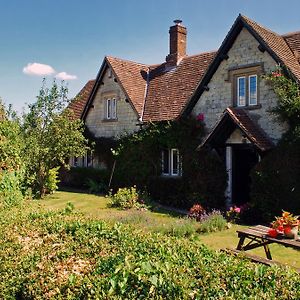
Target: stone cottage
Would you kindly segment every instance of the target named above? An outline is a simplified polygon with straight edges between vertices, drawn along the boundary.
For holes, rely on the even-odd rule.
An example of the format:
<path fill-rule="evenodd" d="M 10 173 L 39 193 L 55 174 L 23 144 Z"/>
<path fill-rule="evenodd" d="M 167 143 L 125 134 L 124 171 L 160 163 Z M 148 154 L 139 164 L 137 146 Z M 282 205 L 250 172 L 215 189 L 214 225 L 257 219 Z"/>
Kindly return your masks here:
<path fill-rule="evenodd" d="M 208 147 L 215 150 L 225 161 L 228 177 L 228 184 L 226 193 L 227 204 L 248 202 L 250 183 L 249 172 L 266 153 L 273 148 L 287 129 L 287 125 L 279 122 L 271 111 L 276 106 L 277 98 L 271 87 L 262 79 L 261 75 L 271 72 L 278 64 L 287 68 L 296 80 L 300 82 L 300 32 L 279 35 L 244 16 L 239 15 L 217 52 L 209 52 L 191 56 L 186 55 L 186 29 L 178 19 L 170 29 L 170 52 L 163 64 L 153 65 L 146 65 L 110 57 L 105 58 L 95 81 L 89 81 L 70 106 L 95 137 L 119 137 L 123 134 L 134 132 L 149 122 L 177 120 L 183 116 L 191 116 L 204 120 L 207 130 L 207 136 L 199 147 Z M 162 176 L 180 176 L 178 149 L 167 149 L 162 152 Z M 84 158 L 80 165 L 89 166 L 89 158 Z M 102 163 L 99 157 L 98 166 Z"/>

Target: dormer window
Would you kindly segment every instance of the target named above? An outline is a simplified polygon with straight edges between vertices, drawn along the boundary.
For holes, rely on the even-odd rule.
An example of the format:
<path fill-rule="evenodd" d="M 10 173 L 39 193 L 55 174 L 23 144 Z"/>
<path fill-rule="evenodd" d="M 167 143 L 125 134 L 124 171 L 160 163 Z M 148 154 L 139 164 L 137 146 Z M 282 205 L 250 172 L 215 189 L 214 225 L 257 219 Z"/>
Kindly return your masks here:
<path fill-rule="evenodd" d="M 112 120 L 117 119 L 117 102 L 115 98 L 111 98 L 106 100 L 106 119 L 108 120 Z"/>

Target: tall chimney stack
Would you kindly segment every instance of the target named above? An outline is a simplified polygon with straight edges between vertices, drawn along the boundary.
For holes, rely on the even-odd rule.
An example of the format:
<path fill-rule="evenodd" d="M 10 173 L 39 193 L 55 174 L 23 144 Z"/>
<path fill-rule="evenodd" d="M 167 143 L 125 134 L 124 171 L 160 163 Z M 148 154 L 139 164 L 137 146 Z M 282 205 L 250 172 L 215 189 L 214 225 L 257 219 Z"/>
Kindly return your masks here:
<path fill-rule="evenodd" d="M 172 67 L 177 66 L 180 62 L 182 58 L 186 56 L 186 41 L 187 29 L 181 24 L 183 20 L 174 20 L 175 25 L 171 26 L 169 31 L 170 39 L 170 52 L 168 56 L 166 58 L 167 66 Z"/>

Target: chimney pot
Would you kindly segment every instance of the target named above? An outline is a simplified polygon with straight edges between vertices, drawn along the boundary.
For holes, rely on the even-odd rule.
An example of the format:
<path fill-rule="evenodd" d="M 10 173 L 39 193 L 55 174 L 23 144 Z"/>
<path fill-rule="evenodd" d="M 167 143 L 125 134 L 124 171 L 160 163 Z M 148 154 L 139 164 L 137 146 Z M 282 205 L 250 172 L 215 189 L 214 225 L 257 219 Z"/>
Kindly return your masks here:
<path fill-rule="evenodd" d="M 180 25 L 182 22 L 182 20 L 178 19 L 177 19 L 173 21 L 174 23 Z"/>

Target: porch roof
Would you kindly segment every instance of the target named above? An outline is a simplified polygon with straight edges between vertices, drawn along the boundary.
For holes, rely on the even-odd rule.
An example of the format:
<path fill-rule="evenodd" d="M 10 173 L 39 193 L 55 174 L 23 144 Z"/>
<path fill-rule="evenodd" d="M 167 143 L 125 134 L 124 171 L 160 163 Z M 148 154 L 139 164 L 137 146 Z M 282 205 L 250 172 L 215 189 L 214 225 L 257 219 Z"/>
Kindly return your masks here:
<path fill-rule="evenodd" d="M 253 144 L 261 151 L 265 151 L 269 150 L 274 147 L 273 143 L 267 136 L 264 132 L 251 118 L 245 109 L 241 108 L 227 108 L 224 112 L 220 120 L 213 129 L 203 142 L 198 148 L 198 149 L 207 145 L 214 147 L 218 147 L 225 143 L 225 142 L 232 132 L 237 128 L 239 128 L 251 142 Z"/>

